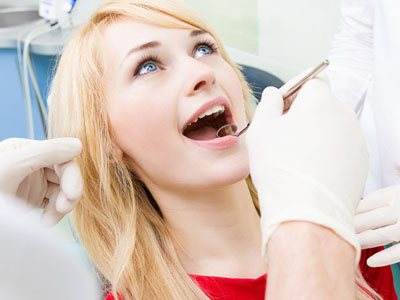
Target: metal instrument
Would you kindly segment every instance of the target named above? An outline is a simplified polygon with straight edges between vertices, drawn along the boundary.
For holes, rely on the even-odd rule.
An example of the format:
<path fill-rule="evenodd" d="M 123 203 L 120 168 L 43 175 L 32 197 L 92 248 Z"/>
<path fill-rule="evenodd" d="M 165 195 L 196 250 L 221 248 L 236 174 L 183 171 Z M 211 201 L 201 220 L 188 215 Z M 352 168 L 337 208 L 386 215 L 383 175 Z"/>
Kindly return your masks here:
<path fill-rule="evenodd" d="M 311 79 L 315 77 L 330 64 L 328 60 L 325 60 L 322 62 L 298 81 L 283 95 L 283 100 L 291 96 L 302 87 L 304 83 Z M 216 136 L 219 137 L 230 135 L 239 137 L 242 134 L 250 127 L 251 121 L 239 132 L 237 124 L 227 124 L 221 127 L 217 131 Z"/>

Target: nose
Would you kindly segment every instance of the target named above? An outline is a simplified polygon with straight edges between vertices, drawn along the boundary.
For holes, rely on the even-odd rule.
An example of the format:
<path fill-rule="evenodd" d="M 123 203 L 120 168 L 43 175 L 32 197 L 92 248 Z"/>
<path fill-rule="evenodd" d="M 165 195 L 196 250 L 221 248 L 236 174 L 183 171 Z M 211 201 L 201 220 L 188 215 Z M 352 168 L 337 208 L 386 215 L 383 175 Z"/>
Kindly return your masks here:
<path fill-rule="evenodd" d="M 215 75 L 213 68 L 197 60 L 193 59 L 193 60 L 190 66 L 186 66 L 192 71 L 187 73 L 186 75 L 187 80 L 186 95 L 189 96 L 195 95 L 209 88 L 214 85 L 216 80 Z"/>

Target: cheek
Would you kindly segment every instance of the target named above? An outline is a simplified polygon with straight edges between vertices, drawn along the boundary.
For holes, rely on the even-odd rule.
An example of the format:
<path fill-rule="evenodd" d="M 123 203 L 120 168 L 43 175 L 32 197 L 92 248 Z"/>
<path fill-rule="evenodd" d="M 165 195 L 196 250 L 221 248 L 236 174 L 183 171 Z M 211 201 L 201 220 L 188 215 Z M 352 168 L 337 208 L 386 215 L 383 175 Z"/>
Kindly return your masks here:
<path fill-rule="evenodd" d="M 245 109 L 245 104 L 243 94 L 242 84 L 238 77 L 236 73 L 229 64 L 225 63 L 220 79 L 223 89 L 230 99 L 232 103 L 232 109 L 235 115 L 235 120 L 237 120 L 239 124 L 243 125 L 247 122 L 246 118 Z"/>
<path fill-rule="evenodd" d="M 126 154 L 136 160 L 146 159 L 146 153 L 148 157 L 151 151 L 160 147 L 168 141 L 168 137 L 165 133 L 173 128 L 174 124 L 172 107 L 165 104 L 165 99 L 159 98 L 158 94 L 149 95 L 148 93 L 142 93 L 134 92 L 135 99 L 119 100 L 118 103 L 108 105 L 108 114 L 112 132 L 117 146 Z"/>

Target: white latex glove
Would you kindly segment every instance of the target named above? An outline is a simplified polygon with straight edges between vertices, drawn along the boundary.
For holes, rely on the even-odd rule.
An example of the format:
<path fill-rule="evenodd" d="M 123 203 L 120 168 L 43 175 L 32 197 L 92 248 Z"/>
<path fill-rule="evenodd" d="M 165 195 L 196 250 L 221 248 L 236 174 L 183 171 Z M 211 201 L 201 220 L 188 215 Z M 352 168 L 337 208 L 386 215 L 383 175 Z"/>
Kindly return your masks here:
<path fill-rule="evenodd" d="M 80 140 L 73 138 L 63 138 L 40 141 L 16 138 L 12 138 L 0 142 L 0 191 L 23 200 L 31 207 L 40 208 L 44 209 L 41 219 L 42 225 L 49 226 L 55 225 L 62 217 L 73 209 L 81 197 L 83 187 L 81 175 L 78 165 L 73 160 L 81 151 L 82 146 Z"/>
<path fill-rule="evenodd" d="M 368 155 L 364 138 L 355 115 L 351 109 L 335 99 L 331 93 L 328 83 L 318 77 L 306 83 L 298 94 L 288 113 L 282 115 L 283 101 L 280 90 L 270 87 L 263 92 L 262 100 L 258 106 L 251 126 L 247 133 L 247 143 L 249 154 L 251 176 L 258 191 L 261 211 L 261 221 L 263 240 L 263 255 L 270 236 L 281 223 L 287 221 L 308 221 L 330 228 L 347 241 L 356 249 L 356 258 L 358 263 L 360 247 L 356 237 L 353 222 L 354 213 L 362 193 L 368 170 Z"/>
<path fill-rule="evenodd" d="M 356 231 L 362 248 L 371 248 L 386 245 L 390 243 L 397 243 L 390 247 L 375 254 L 367 260 L 367 264 L 372 267 L 378 267 L 400 262 L 400 244 L 396 244 L 400 241 L 400 185 L 394 185 L 368 194 L 360 203 L 357 209 L 355 220 Z"/>

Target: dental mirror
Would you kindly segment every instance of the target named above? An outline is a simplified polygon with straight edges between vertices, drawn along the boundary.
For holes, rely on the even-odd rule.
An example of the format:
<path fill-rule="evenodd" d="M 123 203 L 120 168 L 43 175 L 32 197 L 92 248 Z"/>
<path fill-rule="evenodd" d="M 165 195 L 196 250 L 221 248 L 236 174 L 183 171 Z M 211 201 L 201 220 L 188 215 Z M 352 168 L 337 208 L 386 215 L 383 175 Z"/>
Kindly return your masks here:
<path fill-rule="evenodd" d="M 313 78 L 317 75 L 329 65 L 329 60 L 325 60 L 322 62 L 298 81 L 283 95 L 283 99 L 287 98 L 294 94 L 297 90 L 301 88 L 304 83 Z M 239 132 L 238 127 L 236 124 L 227 124 L 222 126 L 217 130 L 216 135 L 217 138 L 227 136 L 229 135 L 238 137 L 242 134 L 250 127 L 251 121 Z"/>
<path fill-rule="evenodd" d="M 249 122 L 244 129 L 242 129 L 239 133 L 238 128 L 239 127 L 235 124 L 227 124 L 219 128 L 216 134 L 218 138 L 219 137 L 223 137 L 229 135 L 236 136 L 238 137 L 248 129 L 251 123 L 252 122 Z"/>

